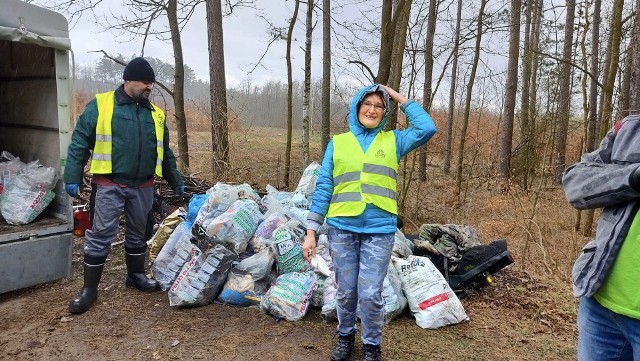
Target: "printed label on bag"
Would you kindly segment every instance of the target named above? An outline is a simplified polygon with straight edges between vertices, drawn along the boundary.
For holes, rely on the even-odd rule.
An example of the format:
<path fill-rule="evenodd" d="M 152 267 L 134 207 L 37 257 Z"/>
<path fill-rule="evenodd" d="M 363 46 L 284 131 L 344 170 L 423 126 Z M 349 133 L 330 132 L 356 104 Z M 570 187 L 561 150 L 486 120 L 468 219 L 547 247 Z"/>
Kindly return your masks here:
<path fill-rule="evenodd" d="M 437 295 L 423 301 L 419 303 L 419 305 L 420 309 L 424 310 L 435 305 L 443 302 L 448 300 L 449 298 L 448 294 L 446 293 L 442 293 Z"/>

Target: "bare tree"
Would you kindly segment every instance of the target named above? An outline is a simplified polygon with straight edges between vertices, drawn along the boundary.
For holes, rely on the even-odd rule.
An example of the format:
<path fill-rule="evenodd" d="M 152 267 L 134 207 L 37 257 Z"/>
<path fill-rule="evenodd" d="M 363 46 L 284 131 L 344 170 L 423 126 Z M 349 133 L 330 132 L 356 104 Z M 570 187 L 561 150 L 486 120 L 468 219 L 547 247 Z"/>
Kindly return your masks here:
<path fill-rule="evenodd" d="M 449 174 L 452 153 L 453 135 L 453 126 L 455 106 L 455 97 L 457 77 L 460 36 L 461 17 L 462 9 L 462 0 L 458 0 L 456 20 L 456 28 L 454 36 L 453 51 L 453 58 L 451 78 L 451 84 L 449 94 L 449 102 L 447 116 L 447 128 L 446 133 L 445 156 L 443 166 L 443 170 L 445 174 Z"/>
<path fill-rule="evenodd" d="M 307 0 L 306 26 L 305 43 L 305 59 L 304 82 L 303 105 L 303 134 L 302 132 L 303 167 L 309 163 L 309 137 L 310 117 L 309 117 L 311 77 L 311 50 L 313 26 L 313 18 L 314 0 Z"/>
<path fill-rule="evenodd" d="M 484 11 L 486 4 L 488 0 L 482 0 L 480 4 L 480 8 L 477 21 L 477 35 L 471 72 L 467 84 L 465 106 L 459 144 L 456 174 L 456 186 L 454 190 L 453 198 L 455 203 L 459 204 L 461 200 L 462 174 L 464 159 L 464 152 L 467 128 L 469 120 L 473 88 L 481 50 L 481 43 L 483 31 Z"/>
<path fill-rule="evenodd" d="M 505 101 L 502 119 L 500 149 L 498 173 L 503 191 L 507 191 L 509 186 L 508 181 L 510 176 L 511 158 L 511 151 L 513 135 L 514 117 L 518 80 L 519 43 L 520 39 L 520 28 L 521 0 L 511 0 L 510 31 L 509 50 L 509 54 L 505 92 Z"/>
<path fill-rule="evenodd" d="M 432 86 L 433 76 L 434 56 L 433 52 L 434 44 L 434 38 L 436 30 L 437 12 L 438 10 L 439 0 L 430 0 L 427 22 L 427 29 L 425 39 L 424 51 L 425 67 L 423 98 L 423 106 L 427 112 L 430 112 L 432 101 Z M 418 175 L 421 181 L 426 181 L 427 159 L 427 143 L 419 148 L 418 152 L 419 156 L 418 165 Z"/>
<path fill-rule="evenodd" d="M 602 96 L 603 100 L 602 117 L 600 127 L 600 139 L 605 136 L 612 122 L 613 102 L 612 100 L 615 81 L 618 68 L 618 63 L 620 55 L 620 46 L 622 34 L 622 13 L 624 4 L 624 0 L 614 0 L 612 15 L 611 20 L 610 47 L 608 51 L 610 58 L 609 66 L 606 70 Z"/>
<path fill-rule="evenodd" d="M 601 7 L 601 0 L 594 0 L 594 5 L 591 36 L 591 44 L 590 71 L 592 75 L 590 82 L 589 97 L 588 104 L 589 108 L 587 126 L 587 135 L 585 145 L 585 151 L 590 152 L 595 150 L 598 134 L 598 90 L 599 68 L 600 27 L 601 19 L 600 15 Z M 594 217 L 594 210 L 587 210 L 584 219 L 583 236 L 590 236 L 592 232 Z"/>
<path fill-rule="evenodd" d="M 207 16 L 207 27 L 209 46 L 210 96 L 211 118 L 212 146 L 213 151 L 212 166 L 214 175 L 220 177 L 228 167 L 229 163 L 228 116 L 227 111 L 226 82 L 224 60 L 224 49 L 222 19 L 222 9 L 221 0 L 206 0 Z"/>
<path fill-rule="evenodd" d="M 631 73 L 630 77 L 629 102 L 628 108 L 630 113 L 637 114 L 640 112 L 640 14 L 640 0 L 636 0 L 635 7 L 635 17 L 630 46 L 630 50 L 628 56 L 632 59 L 630 63 L 631 67 L 627 72 Z"/>
<path fill-rule="evenodd" d="M 530 91 L 533 63 L 536 58 L 533 52 L 533 41 L 535 37 L 533 33 L 535 26 L 532 26 L 532 19 L 537 6 L 535 1 L 528 1 L 525 6 L 525 28 L 524 32 L 522 73 L 521 77 L 522 81 L 521 94 L 520 129 L 522 143 L 520 156 L 514 159 L 514 175 L 521 175 L 521 184 L 524 189 L 528 189 L 528 177 L 532 164 L 532 160 L 535 147 L 533 146 L 535 137 L 530 116 Z"/>
<path fill-rule="evenodd" d="M 571 87 L 573 34 L 575 14 L 575 0 L 566 0 L 566 12 L 565 31 L 563 45 L 563 61 L 560 65 L 559 80 L 559 95 L 558 118 L 555 142 L 554 175 L 554 181 L 560 185 L 562 174 L 566 166 L 566 151 L 567 133 L 570 113 Z"/>
<path fill-rule="evenodd" d="M 322 17 L 323 29 L 323 61 L 322 84 L 322 129 L 321 133 L 322 143 L 322 154 L 324 154 L 330 139 L 331 101 L 331 46 L 331 0 L 323 0 L 323 13 Z"/>
<path fill-rule="evenodd" d="M 401 15 L 405 5 L 405 0 L 398 0 L 395 10 L 393 4 L 395 0 L 383 0 L 381 16 L 381 32 L 378 67 L 378 71 L 374 81 L 377 83 L 384 84 L 388 83 L 391 70 L 391 62 L 395 39 L 396 29 L 399 16 Z"/>
<path fill-rule="evenodd" d="M 588 129 L 587 133 L 586 150 L 588 152 L 595 150 L 598 136 L 597 126 L 598 118 L 598 90 L 599 68 L 600 29 L 601 19 L 600 15 L 601 9 L 601 0 L 594 0 L 594 5 L 591 36 L 591 46 L 590 67 L 590 71 L 592 75 L 590 82 L 589 99 Z"/>
<path fill-rule="evenodd" d="M 287 190 L 290 184 L 291 160 L 292 134 L 293 112 L 293 84 L 291 58 L 291 46 L 293 39 L 293 31 L 297 19 L 300 2 L 300 0 L 295 0 L 295 4 L 293 14 L 290 20 L 286 41 L 286 55 L 288 87 L 287 96 L 287 140 L 285 154 L 285 174 L 284 185 Z"/>
<path fill-rule="evenodd" d="M 400 89 L 400 86 L 402 78 L 402 68 L 404 56 L 409 18 L 411 8 L 412 0 L 406 0 L 403 7 L 396 10 L 400 12 L 395 29 L 394 36 L 393 49 L 390 66 L 390 70 L 388 84 L 394 89 Z M 385 128 L 387 130 L 391 130 L 396 128 L 398 111 L 396 107 L 391 109 L 391 113 Z"/>

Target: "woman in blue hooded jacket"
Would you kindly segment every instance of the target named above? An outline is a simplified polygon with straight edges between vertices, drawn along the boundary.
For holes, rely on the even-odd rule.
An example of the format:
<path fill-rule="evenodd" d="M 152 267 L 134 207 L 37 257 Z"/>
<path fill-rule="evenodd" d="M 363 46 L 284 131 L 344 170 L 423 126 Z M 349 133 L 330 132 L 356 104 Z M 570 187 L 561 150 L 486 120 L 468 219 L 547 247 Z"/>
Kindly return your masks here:
<path fill-rule="evenodd" d="M 309 261 L 315 254 L 317 229 L 326 221 L 329 228 L 328 236 L 337 286 L 338 341 L 332 352 L 331 360 L 348 360 L 354 348 L 356 325 L 356 308 L 360 302 L 363 350 L 363 360 L 379 360 L 381 353 L 382 330 L 384 323 L 384 306 L 381 293 L 384 279 L 388 270 L 398 219 L 396 195 L 397 172 L 400 158 L 424 144 L 435 134 L 436 128 L 429 114 L 416 102 L 408 99 L 386 85 L 374 84 L 360 90 L 352 100 L 349 111 L 349 132 L 335 135 L 328 145 L 322 163 L 308 217 L 308 231 L 303 247 L 305 258 Z M 408 128 L 404 130 L 383 131 L 389 116 L 393 101 L 397 103 L 406 116 Z"/>

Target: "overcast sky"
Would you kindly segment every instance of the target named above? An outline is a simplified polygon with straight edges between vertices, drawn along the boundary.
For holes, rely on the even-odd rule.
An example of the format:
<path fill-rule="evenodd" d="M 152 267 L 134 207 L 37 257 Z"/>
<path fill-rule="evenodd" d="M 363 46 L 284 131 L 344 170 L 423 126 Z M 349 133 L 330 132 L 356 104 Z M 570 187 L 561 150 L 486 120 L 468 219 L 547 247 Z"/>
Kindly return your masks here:
<path fill-rule="evenodd" d="M 269 39 L 267 22 L 256 15 L 256 9 L 238 8 L 232 15 L 223 19 L 226 76 L 227 86 L 232 87 L 247 80 L 249 72 L 264 52 Z M 140 55 L 142 44 L 142 40 L 130 41 L 125 37 L 117 36 L 97 25 L 91 16 L 87 14 L 79 19 L 70 29 L 72 45 L 76 62 L 83 65 L 95 63 L 102 57 L 102 53 L 92 53 L 92 51 L 103 50 L 112 55 L 120 53 L 127 57 L 133 54 Z M 205 7 L 201 4 L 182 33 L 182 43 L 185 63 L 195 71 L 197 79 L 208 80 L 208 48 Z M 272 45 L 262 62 L 265 67 L 258 67 L 249 77 L 254 84 L 261 84 L 272 79 L 286 80 L 285 42 L 281 41 Z M 257 0 L 257 7 L 264 9 L 266 14 L 276 26 L 286 27 L 293 12 L 292 1 L 274 0 Z M 302 49 L 304 45 L 304 22 L 306 7 L 302 4 L 299 11 L 295 35 L 297 42 L 292 46 L 294 79 L 303 80 L 304 55 Z M 170 42 L 163 42 L 150 38 L 145 48 L 145 56 L 158 58 L 172 64 L 173 51 Z M 314 35 L 312 71 L 315 78 L 321 77 L 322 43 L 321 23 L 318 23 Z M 116 6 L 106 10 L 104 6 L 97 9 L 99 13 L 107 11 L 121 11 Z"/>

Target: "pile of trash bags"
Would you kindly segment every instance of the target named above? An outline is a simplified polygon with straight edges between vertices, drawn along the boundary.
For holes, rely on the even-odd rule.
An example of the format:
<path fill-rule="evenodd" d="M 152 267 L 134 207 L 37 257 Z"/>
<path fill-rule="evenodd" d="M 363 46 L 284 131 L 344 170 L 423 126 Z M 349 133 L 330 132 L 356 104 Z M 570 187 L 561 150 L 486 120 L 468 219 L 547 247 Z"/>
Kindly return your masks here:
<path fill-rule="evenodd" d="M 306 233 L 306 220 L 320 166 L 314 161 L 305 170 L 294 192 L 284 192 L 267 185 L 267 195 L 261 196 L 247 184 L 236 185 L 217 183 L 205 193 L 192 196 L 187 209 L 180 208 L 166 218 L 149 241 L 149 257 L 152 275 L 167 293 L 170 305 L 179 307 L 202 306 L 214 302 L 242 306 L 253 306 L 280 319 L 294 321 L 302 319 L 311 307 L 318 308 L 323 319 L 328 322 L 337 321 L 335 296 L 336 286 L 325 224 L 318 232 L 316 254 L 309 263 L 303 257 L 302 246 Z M 440 272 L 427 257 L 413 255 L 414 244 L 397 229 L 391 262 L 384 284 L 383 292 L 385 319 L 387 323 L 402 313 L 408 306 L 418 325 L 424 328 L 436 328 L 461 322 L 468 318 L 461 303 Z"/>
<path fill-rule="evenodd" d="M 19 158 L 4 150 L 0 155 L 0 213 L 7 223 L 17 225 L 30 223 L 46 208 L 55 197 L 54 188 L 58 180 L 58 175 L 55 168 L 41 165 L 38 160 L 27 163 L 22 162 Z"/>

